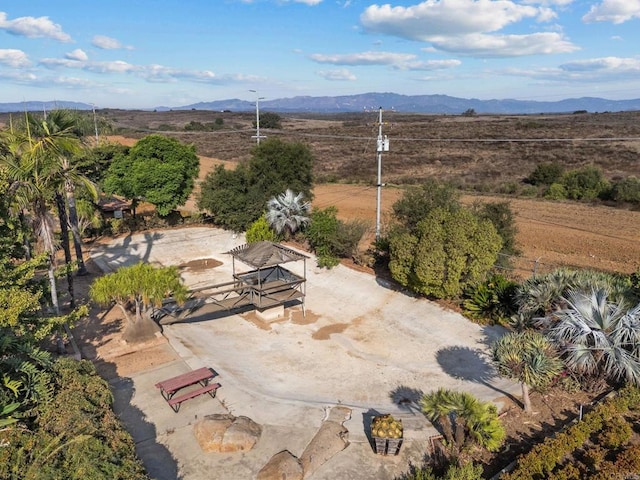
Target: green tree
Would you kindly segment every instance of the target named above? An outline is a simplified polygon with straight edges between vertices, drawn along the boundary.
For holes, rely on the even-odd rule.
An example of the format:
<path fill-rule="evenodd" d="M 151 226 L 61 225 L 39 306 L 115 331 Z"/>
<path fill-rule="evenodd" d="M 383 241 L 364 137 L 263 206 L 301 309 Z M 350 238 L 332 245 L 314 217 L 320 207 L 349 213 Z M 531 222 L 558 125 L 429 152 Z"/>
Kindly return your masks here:
<path fill-rule="evenodd" d="M 209 213 L 215 224 L 237 231 L 243 231 L 263 214 L 265 206 L 270 199 L 289 189 L 302 193 L 305 199 L 312 199 L 312 177 L 313 157 L 309 148 L 301 143 L 287 143 L 277 139 L 270 139 L 261 143 L 252 150 L 252 157 L 246 162 L 240 163 L 235 170 L 226 170 L 223 166 L 219 166 L 209 173 L 201 185 L 197 207 Z"/>
<path fill-rule="evenodd" d="M 152 134 L 138 141 L 129 151 L 127 156 L 115 156 L 104 181 L 105 192 L 121 195 L 130 200 L 143 200 L 154 205 L 161 216 L 166 216 L 178 206 L 184 205 L 192 191 L 199 171 L 199 160 L 192 145 L 186 145 L 174 139 L 160 135 Z"/>
<path fill-rule="evenodd" d="M 245 233 L 247 243 L 253 243 L 261 241 L 276 241 L 277 235 L 271 227 L 264 214 L 257 220 L 251 224 Z"/>
<path fill-rule="evenodd" d="M 174 267 L 165 267 L 159 268 L 141 262 L 135 265 L 120 268 L 116 271 L 96 279 L 90 287 L 90 297 L 97 303 L 105 306 L 115 302 L 124 314 L 128 326 L 122 336 L 126 341 L 135 342 L 145 341 L 154 336 L 159 331 L 159 327 L 150 316 L 151 308 L 161 306 L 164 299 L 171 297 L 180 302 L 185 300 L 187 293 L 187 289 L 181 282 L 178 270 Z M 134 310 L 132 313 L 127 307 L 129 303 L 133 304 Z"/>
<path fill-rule="evenodd" d="M 260 127 L 268 129 L 282 129 L 282 122 L 281 124 L 282 119 L 280 115 L 276 113 L 272 112 L 260 112 Z M 256 122 L 254 119 L 253 123 L 253 127 L 256 128 Z"/>
<path fill-rule="evenodd" d="M 583 168 L 569 171 L 564 174 L 561 182 L 566 190 L 567 198 L 575 200 L 592 200 L 597 198 L 604 192 L 609 189 L 609 182 L 603 176 L 602 172 L 598 167 L 588 166 Z"/>
<path fill-rule="evenodd" d="M 491 202 L 475 204 L 473 210 L 479 218 L 485 219 L 491 221 L 502 240 L 502 248 L 501 253 L 510 256 L 519 255 L 520 252 L 516 244 L 517 228 L 515 219 L 510 202 Z"/>
<path fill-rule="evenodd" d="M 640 205 L 640 178 L 633 176 L 629 176 L 615 183 L 612 188 L 612 197 L 614 201 L 621 203 L 630 203 L 636 205 Z"/>
<path fill-rule="evenodd" d="M 456 458 L 463 452 L 474 446 L 478 446 L 491 451 L 497 451 L 503 443 L 505 436 L 505 430 L 498 418 L 496 406 L 489 402 L 481 402 L 472 395 L 466 392 L 460 392 L 444 389 L 439 390 L 424 395 L 420 400 L 421 410 L 431 421 L 440 426 L 445 435 L 452 457 Z"/>
<path fill-rule="evenodd" d="M 263 193 L 262 207 L 271 198 L 289 189 L 293 191 L 302 193 L 304 198 L 312 200 L 313 196 L 312 190 L 313 184 L 313 167 L 314 159 L 310 147 L 300 142 L 285 142 L 279 139 L 269 139 L 262 142 L 253 149 L 248 164 L 248 169 L 250 176 L 250 182 L 253 188 Z"/>
<path fill-rule="evenodd" d="M 267 199 L 256 189 L 252 186 L 247 165 L 240 163 L 235 170 L 228 170 L 222 165 L 216 166 L 212 172 L 208 173 L 201 186 L 197 201 L 198 208 L 207 212 L 216 225 L 238 232 L 242 232 L 254 221 L 261 217 Z"/>
<path fill-rule="evenodd" d="M 55 194 L 62 232 L 63 246 L 68 264 L 71 260 L 68 250 L 67 219 L 67 207 L 68 209 L 68 224 L 71 229 L 78 267 L 78 274 L 82 275 L 87 273 L 82 252 L 82 241 L 79 231 L 75 192 L 77 186 L 81 186 L 90 196 L 93 201 L 97 200 L 98 196 L 96 186 L 86 177 L 79 172 L 72 163 L 72 158 L 84 149 L 76 132 L 78 127 L 79 117 L 68 110 L 53 110 L 41 122 L 31 121 L 29 137 L 30 146 L 29 155 L 40 157 L 39 162 L 53 162 L 54 167 L 50 173 L 50 181 L 55 190 Z M 66 209 L 61 197 L 62 192 L 66 196 Z M 73 294 L 71 300 L 73 306 Z"/>
<path fill-rule="evenodd" d="M 553 162 L 545 162 L 537 165 L 533 171 L 526 179 L 527 182 L 533 185 L 542 185 L 549 186 L 562 180 L 561 179 L 564 169 L 561 164 Z"/>
<path fill-rule="evenodd" d="M 494 364 L 500 375 L 520 382 L 521 386 L 524 411 L 532 414 L 532 407 L 529 392 L 531 388 L 545 388 L 562 370 L 563 365 L 554 348 L 544 335 L 538 332 L 527 331 L 506 334 L 492 345 L 492 356 Z"/>
<path fill-rule="evenodd" d="M 130 149 L 130 147 L 114 143 L 100 143 L 99 145 L 92 148 L 85 149 L 79 154 L 72 158 L 72 162 L 74 166 L 79 172 L 97 185 L 102 185 L 110 165 L 116 157 L 127 156 Z"/>
<path fill-rule="evenodd" d="M 573 289 L 565 299 L 567 307 L 546 317 L 543 324 L 548 337 L 557 348 L 568 368 L 577 373 L 590 376 L 600 376 L 612 381 L 626 381 L 636 386 L 640 385 L 640 303 L 632 308 L 628 308 L 623 300 L 610 302 L 607 290 L 599 289 L 587 293 Z"/>
<path fill-rule="evenodd" d="M 500 237 L 491 222 L 479 219 L 468 210 L 460 209 L 452 211 L 436 208 L 418 223 L 415 234 L 400 231 L 391 234 L 389 247 L 390 253 L 389 269 L 394 279 L 402 285 L 420 293 L 438 298 L 452 298 L 458 296 L 467 286 L 480 282 L 495 263 L 502 244 Z"/>
<path fill-rule="evenodd" d="M 450 184 L 430 179 L 423 184 L 417 187 L 413 186 L 409 187 L 404 193 L 401 199 L 395 202 L 392 207 L 394 217 L 402 225 L 411 232 L 415 231 L 419 222 L 425 218 L 431 211 L 437 208 L 448 210 L 458 210 L 460 207 L 460 193 Z"/>
<path fill-rule="evenodd" d="M 305 201 L 302 193 L 295 194 L 292 190 L 288 189 L 286 191 L 270 199 L 267 204 L 267 209 L 266 218 L 269 224 L 277 234 L 282 235 L 286 238 L 290 238 L 294 234 L 300 229 L 309 223 L 309 219 L 308 215 L 310 208 L 310 203 Z"/>

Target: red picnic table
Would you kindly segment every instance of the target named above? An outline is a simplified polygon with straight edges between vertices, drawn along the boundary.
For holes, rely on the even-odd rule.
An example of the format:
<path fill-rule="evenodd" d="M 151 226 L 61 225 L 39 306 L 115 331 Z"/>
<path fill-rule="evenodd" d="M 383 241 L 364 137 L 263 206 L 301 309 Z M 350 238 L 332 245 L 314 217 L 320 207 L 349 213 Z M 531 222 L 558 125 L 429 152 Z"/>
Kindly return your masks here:
<path fill-rule="evenodd" d="M 207 393 L 213 398 L 215 398 L 216 391 L 221 385 L 218 383 L 210 383 L 208 382 L 218 374 L 210 368 L 203 367 L 159 382 L 154 386 L 160 389 L 161 394 L 175 412 L 177 413 L 182 402 L 200 395 Z M 201 386 L 197 389 L 192 389 L 180 395 L 175 396 L 178 391 L 182 389 L 197 384 Z"/>

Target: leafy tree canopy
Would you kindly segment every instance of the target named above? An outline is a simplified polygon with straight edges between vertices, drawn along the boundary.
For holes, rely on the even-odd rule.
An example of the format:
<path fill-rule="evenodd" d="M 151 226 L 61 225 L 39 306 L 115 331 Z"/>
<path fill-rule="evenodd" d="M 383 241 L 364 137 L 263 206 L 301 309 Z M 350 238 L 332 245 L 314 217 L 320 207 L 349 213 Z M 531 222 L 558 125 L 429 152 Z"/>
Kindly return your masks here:
<path fill-rule="evenodd" d="M 153 204 L 161 216 L 166 216 L 178 206 L 183 205 L 192 191 L 199 171 L 199 160 L 192 145 L 186 145 L 174 139 L 160 135 L 154 134 L 146 137 L 137 142 L 130 150 L 128 155 L 120 155 L 115 157 L 107 173 L 104 185 L 105 191 L 121 195 L 129 199 L 143 200 Z"/>
<path fill-rule="evenodd" d="M 423 185 L 410 187 L 406 190 L 402 198 L 395 202 L 393 209 L 394 217 L 406 228 L 410 231 L 414 231 L 418 223 L 423 219 L 434 209 L 439 208 L 447 210 L 456 210 L 460 208 L 459 197 L 460 199 L 460 193 L 453 185 L 429 179 Z"/>
<path fill-rule="evenodd" d="M 417 224 L 415 233 L 397 231 L 390 236 L 390 257 L 389 268 L 394 279 L 402 285 L 420 293 L 438 298 L 456 298 L 467 286 L 480 282 L 495 263 L 502 244 L 501 239 L 492 223 L 478 218 L 468 210 L 460 209 L 454 211 L 436 208 Z"/>
<path fill-rule="evenodd" d="M 303 194 L 305 199 L 312 199 L 312 179 L 313 157 L 308 146 L 301 143 L 289 143 L 276 139 L 268 139 L 253 149 L 249 161 L 238 165 L 235 170 L 227 170 L 220 165 L 207 175 L 201 186 L 197 207 L 208 212 L 216 224 L 235 231 L 243 231 L 263 214 L 269 199 L 289 189 Z"/>

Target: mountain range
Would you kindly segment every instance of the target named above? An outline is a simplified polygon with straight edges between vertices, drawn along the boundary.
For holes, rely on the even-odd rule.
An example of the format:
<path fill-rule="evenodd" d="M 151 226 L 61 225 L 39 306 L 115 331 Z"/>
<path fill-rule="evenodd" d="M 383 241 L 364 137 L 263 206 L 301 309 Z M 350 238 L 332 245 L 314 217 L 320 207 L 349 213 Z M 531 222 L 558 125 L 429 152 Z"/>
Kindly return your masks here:
<path fill-rule="evenodd" d="M 358 112 L 380 108 L 408 113 L 459 114 L 472 110 L 479 114 L 526 114 L 588 112 L 612 112 L 640 110 L 640 99 L 618 100 L 611 100 L 595 97 L 586 97 L 566 99 L 558 101 L 536 101 L 505 99 L 480 100 L 455 97 L 444 95 L 404 95 L 393 93 L 367 93 L 358 95 L 338 96 L 302 96 L 260 101 L 259 108 L 268 111 L 287 113 L 333 113 Z M 174 110 L 253 111 L 256 107 L 254 102 L 237 99 L 226 99 L 173 107 L 161 106 L 149 110 L 165 111 Z M 0 112 L 42 111 L 58 108 L 66 108 L 82 110 L 90 110 L 95 107 L 91 104 L 63 101 L 28 102 L 0 103 Z"/>

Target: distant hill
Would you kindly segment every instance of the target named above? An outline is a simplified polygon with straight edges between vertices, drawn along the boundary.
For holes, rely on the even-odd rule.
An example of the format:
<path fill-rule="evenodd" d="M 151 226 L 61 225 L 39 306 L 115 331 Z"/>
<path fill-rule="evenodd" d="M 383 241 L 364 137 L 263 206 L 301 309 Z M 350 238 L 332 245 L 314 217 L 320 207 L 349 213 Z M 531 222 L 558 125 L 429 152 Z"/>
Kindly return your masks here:
<path fill-rule="evenodd" d="M 358 95 L 338 96 L 302 96 L 260 101 L 260 107 L 269 111 L 285 113 L 328 113 L 357 112 L 380 108 L 409 113 L 460 114 L 471 109 L 480 114 L 525 114 L 589 112 L 607 112 L 636 111 L 640 110 L 640 99 L 620 100 L 611 100 L 594 97 L 583 97 L 550 102 L 507 99 L 501 100 L 496 99 L 486 100 L 460 98 L 444 95 L 415 95 L 411 96 L 392 93 L 367 93 Z M 84 110 L 92 110 L 92 104 L 66 101 L 27 101 L 29 102 L 0 103 L 0 112 L 40 111 L 61 108 Z M 173 107 L 165 106 L 155 107 L 156 111 L 179 110 L 205 110 L 222 111 L 227 110 L 238 112 L 255 110 L 255 103 L 238 99 L 227 99 Z"/>
<path fill-rule="evenodd" d="M 94 106 L 85 103 L 68 101 L 26 101 L 24 102 L 0 103 L 0 112 L 4 113 L 11 112 L 38 111 L 42 112 L 57 109 L 87 110 L 91 110 Z"/>
<path fill-rule="evenodd" d="M 640 110 L 640 99 L 626 100 L 609 100 L 600 98 L 586 97 L 550 102 L 513 100 L 514 99 L 494 100 L 467 99 L 442 95 L 424 95 L 410 96 L 391 93 L 367 93 L 355 95 L 331 97 L 327 96 L 321 97 L 302 96 L 260 101 L 260 109 L 277 112 L 306 112 L 323 113 L 360 112 L 366 109 L 376 109 L 380 107 L 384 109 L 410 113 L 460 114 L 472 108 L 476 113 L 495 114 L 528 114 L 551 113 L 570 113 L 578 111 L 597 112 L 611 112 Z M 214 110 L 249 111 L 255 109 L 255 103 L 236 99 L 204 102 L 172 108 L 176 110 L 192 109 L 201 110 Z"/>

